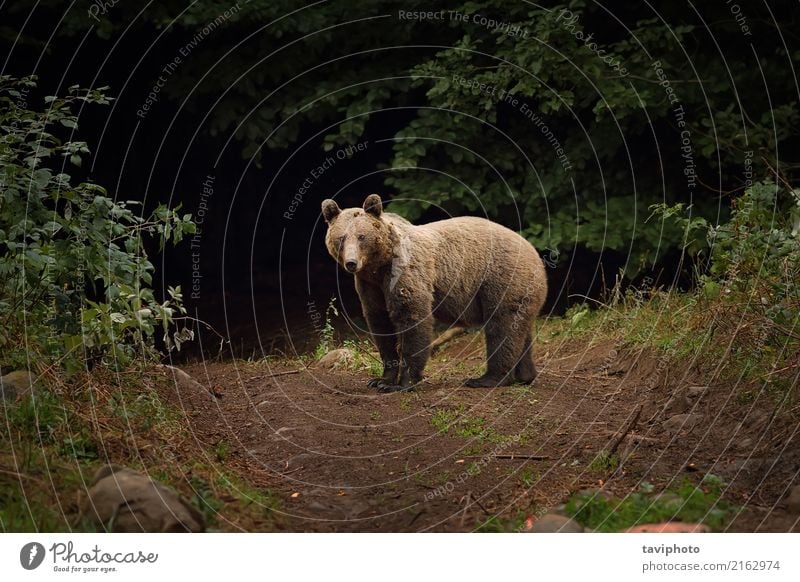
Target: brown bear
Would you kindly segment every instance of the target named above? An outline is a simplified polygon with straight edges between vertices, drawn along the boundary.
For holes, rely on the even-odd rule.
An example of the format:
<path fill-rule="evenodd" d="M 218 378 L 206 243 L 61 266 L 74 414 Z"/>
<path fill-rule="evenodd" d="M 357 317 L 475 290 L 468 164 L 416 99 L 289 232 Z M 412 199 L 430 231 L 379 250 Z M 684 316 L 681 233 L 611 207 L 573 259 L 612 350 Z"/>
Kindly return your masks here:
<path fill-rule="evenodd" d="M 326 245 L 331 256 L 349 272 L 355 275 L 355 285 L 370 332 L 380 353 L 384 369 L 382 377 L 369 380 L 370 386 L 389 392 L 409 390 L 420 381 L 430 353 L 434 320 L 465 326 L 481 325 L 485 328 L 487 369 L 483 376 L 467 380 L 464 385 L 472 387 L 490 387 L 510 384 L 514 382 L 531 383 L 537 375 L 532 356 L 532 321 L 539 314 L 547 293 L 546 272 L 539 254 L 530 243 L 514 231 L 483 218 L 459 217 L 416 226 L 396 214 L 383 212 L 381 197 L 371 193 L 360 208 L 341 209 L 333 199 L 322 201 L 322 214 L 327 224 Z"/>

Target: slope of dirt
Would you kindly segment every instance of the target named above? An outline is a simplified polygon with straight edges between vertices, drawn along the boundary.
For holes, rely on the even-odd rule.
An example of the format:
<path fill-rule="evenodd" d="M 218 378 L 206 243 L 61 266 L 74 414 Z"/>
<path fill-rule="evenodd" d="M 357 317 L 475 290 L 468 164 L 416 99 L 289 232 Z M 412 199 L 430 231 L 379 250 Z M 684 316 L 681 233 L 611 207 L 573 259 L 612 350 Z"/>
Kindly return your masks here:
<path fill-rule="evenodd" d="M 412 394 L 379 394 L 367 386 L 368 373 L 345 370 L 304 369 L 298 362 L 194 364 L 185 368 L 198 381 L 223 396 L 215 399 L 203 393 L 184 391 L 179 397 L 199 443 L 208 450 L 225 449 L 225 463 L 282 500 L 280 524 L 289 531 L 470 531 L 493 515 L 505 519 L 541 513 L 564 502 L 575 491 L 597 487 L 621 497 L 649 481 L 659 490 L 712 473 L 731 483 L 724 497 L 743 508 L 728 528 L 737 531 L 797 531 L 797 519 L 784 511 L 782 500 L 800 468 L 794 431 L 769 417 L 767 403 L 738 404 L 724 385 L 703 386 L 695 371 L 675 369 L 646 351 L 634 352 L 573 340 L 556 346 L 540 345 L 540 376 L 532 387 L 517 386 L 487 390 L 460 387 L 461 381 L 482 366 L 483 339 L 474 333 L 453 341 L 428 364 L 429 379 Z M 598 452 L 616 441 L 622 463 L 616 470 L 590 467 Z M 699 422 L 667 431 L 663 423 L 677 414 L 695 414 Z M 638 412 L 636 425 L 627 430 Z"/>

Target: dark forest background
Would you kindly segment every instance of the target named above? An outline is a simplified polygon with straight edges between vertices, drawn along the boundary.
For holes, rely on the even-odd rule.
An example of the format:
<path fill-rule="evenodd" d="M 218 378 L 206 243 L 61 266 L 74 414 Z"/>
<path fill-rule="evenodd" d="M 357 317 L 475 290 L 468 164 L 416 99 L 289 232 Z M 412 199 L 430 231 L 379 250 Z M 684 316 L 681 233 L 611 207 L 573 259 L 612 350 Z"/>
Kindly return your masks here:
<path fill-rule="evenodd" d="M 2 75 L 37 76 L 37 84 L 26 97 L 29 107 L 44 107 L 44 96 L 67 94 L 71 86 L 101 88 L 112 100 L 108 105 L 82 104 L 78 113 L 79 134 L 92 153 L 79 165 L 63 160 L 72 179 L 100 184 L 117 200 L 142 200 L 146 211 L 164 203 L 192 214 L 200 231 L 158 258 L 156 291 L 165 296 L 167 285 L 181 284 L 188 310 L 233 339 L 236 353 L 286 348 L 286 336 L 314 332 L 312 312 L 324 312 L 332 295 L 341 297 L 347 314 L 359 317 L 350 279 L 340 279 L 324 247 L 319 202 L 334 196 L 342 206 L 360 204 L 371 191 L 391 200 L 389 209 L 421 222 L 463 214 L 483 215 L 522 232 L 547 258 L 551 280 L 550 310 L 560 312 L 585 296 L 597 298 L 621 276 L 624 283 L 691 287 L 703 270 L 703 251 L 711 242 L 686 227 L 698 218 L 713 226 L 727 222 L 733 200 L 753 183 L 769 178 L 791 187 L 798 181 L 798 13 L 796 1 L 616 4 L 593 2 L 372 2 L 133 2 L 13 2 L 0 6 L 0 37 L 6 47 Z M 438 11 L 423 20 L 416 11 Z"/>

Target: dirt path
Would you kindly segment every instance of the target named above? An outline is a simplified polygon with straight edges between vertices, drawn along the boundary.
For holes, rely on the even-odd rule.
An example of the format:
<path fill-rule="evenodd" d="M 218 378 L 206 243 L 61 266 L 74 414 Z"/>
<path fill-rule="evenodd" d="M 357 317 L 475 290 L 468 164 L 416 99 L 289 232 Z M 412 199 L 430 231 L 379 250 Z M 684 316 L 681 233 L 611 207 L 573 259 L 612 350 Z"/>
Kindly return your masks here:
<path fill-rule="evenodd" d="M 481 336 L 469 335 L 454 341 L 429 364 L 429 381 L 414 393 L 381 395 L 366 386 L 367 373 L 317 369 L 270 377 L 297 367 L 239 363 L 185 366 L 194 378 L 224 394 L 219 400 L 191 392 L 180 395 L 196 437 L 207 450 L 218 450 L 228 463 L 282 499 L 280 525 L 291 531 L 470 531 L 493 515 L 505 520 L 543 512 L 563 502 L 576 490 L 600 487 L 616 495 L 626 495 L 646 480 L 660 490 L 711 472 L 733 483 L 725 496 L 747 509 L 730 525 L 733 530 L 769 529 L 783 531 L 798 525 L 777 505 L 798 458 L 787 454 L 764 473 L 767 459 L 753 443 L 764 427 L 756 422 L 740 426 L 739 412 L 721 386 L 685 393 L 697 381 L 691 374 L 667 368 L 647 353 L 618 353 L 613 346 L 573 343 L 543 350 L 539 362 L 542 372 L 534 386 L 481 390 L 460 387 L 460 380 L 482 364 Z M 591 465 L 598 453 L 627 425 L 641 405 L 639 422 L 621 442 L 617 453 L 624 461 L 617 470 Z M 679 413 L 701 414 L 707 420 L 673 433 L 664 429 L 663 421 Z M 748 451 L 738 445 L 750 438 Z"/>

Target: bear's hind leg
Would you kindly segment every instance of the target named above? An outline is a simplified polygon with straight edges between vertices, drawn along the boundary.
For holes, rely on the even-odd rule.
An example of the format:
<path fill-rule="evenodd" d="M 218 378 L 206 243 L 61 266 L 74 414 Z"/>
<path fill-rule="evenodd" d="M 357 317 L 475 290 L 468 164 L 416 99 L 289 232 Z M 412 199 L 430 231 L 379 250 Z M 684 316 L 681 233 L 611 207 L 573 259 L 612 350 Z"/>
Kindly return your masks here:
<path fill-rule="evenodd" d="M 532 338 L 529 331 L 524 338 L 523 348 L 520 356 L 515 368 L 515 377 L 518 382 L 525 384 L 529 384 L 533 382 L 537 376 L 537 371 L 533 360 L 532 347 Z"/>
<path fill-rule="evenodd" d="M 491 387 L 507 385 L 514 383 L 514 372 L 523 343 L 518 333 L 508 333 L 512 327 L 508 322 L 495 319 L 489 322 L 485 327 L 487 362 L 487 371 L 482 377 L 465 380 L 464 385 L 470 387 Z"/>

